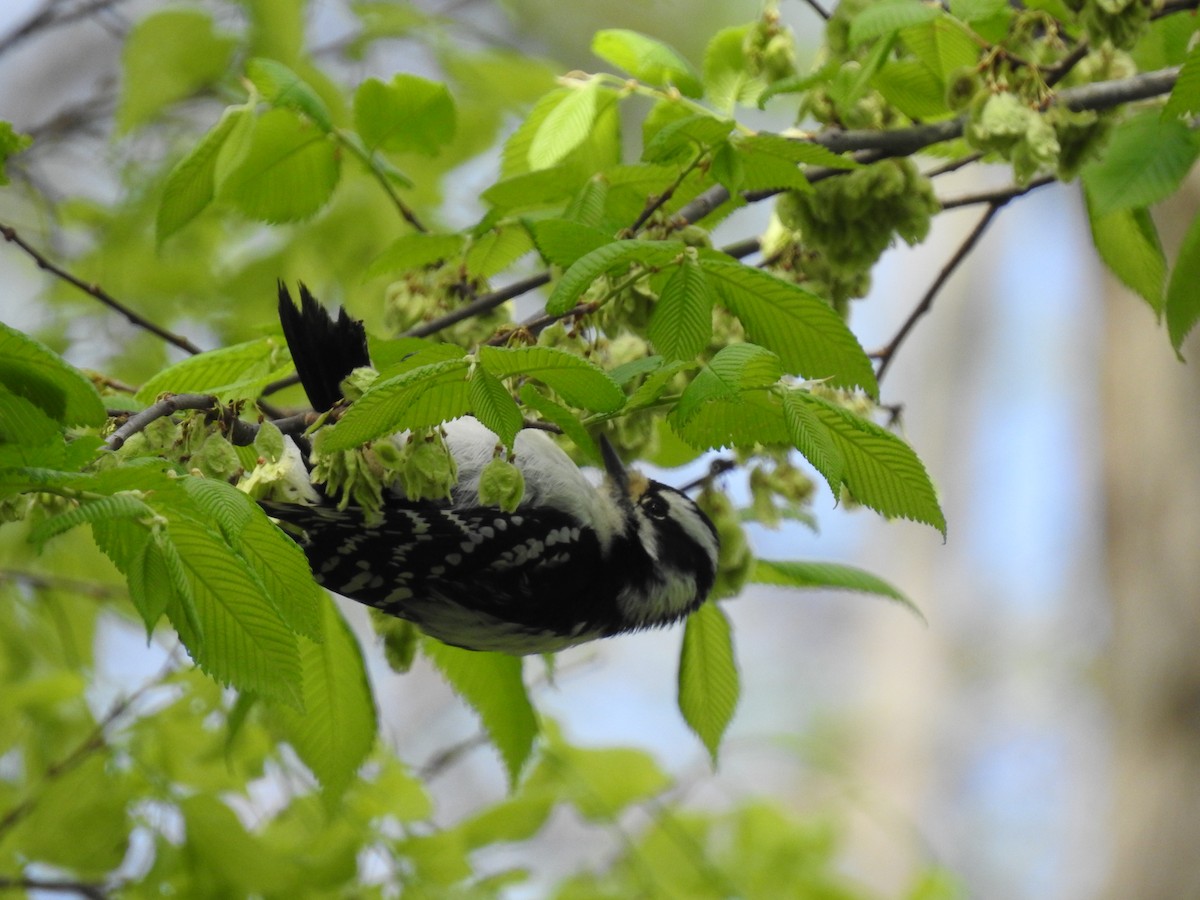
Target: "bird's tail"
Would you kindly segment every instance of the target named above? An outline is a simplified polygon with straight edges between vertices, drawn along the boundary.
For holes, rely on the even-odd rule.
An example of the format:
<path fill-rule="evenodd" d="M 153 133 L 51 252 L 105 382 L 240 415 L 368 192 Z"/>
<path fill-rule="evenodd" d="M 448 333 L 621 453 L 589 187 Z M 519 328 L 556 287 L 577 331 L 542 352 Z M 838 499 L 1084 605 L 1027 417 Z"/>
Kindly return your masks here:
<path fill-rule="evenodd" d="M 354 369 L 370 365 L 365 330 L 361 322 L 348 316 L 343 308 L 335 321 L 311 294 L 302 282 L 299 286 L 300 306 L 296 306 L 286 286 L 281 281 L 278 286 L 279 314 L 283 332 L 301 383 L 313 408 L 320 413 L 328 410 L 342 398 L 341 383 Z"/>

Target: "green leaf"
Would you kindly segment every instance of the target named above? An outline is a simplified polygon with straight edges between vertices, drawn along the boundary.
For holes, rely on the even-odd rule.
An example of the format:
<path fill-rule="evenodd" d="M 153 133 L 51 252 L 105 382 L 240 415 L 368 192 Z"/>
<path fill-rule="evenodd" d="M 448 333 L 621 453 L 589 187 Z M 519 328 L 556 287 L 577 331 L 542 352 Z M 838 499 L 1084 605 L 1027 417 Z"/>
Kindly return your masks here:
<path fill-rule="evenodd" d="M 499 379 L 519 375 L 535 379 L 544 383 L 571 405 L 597 412 L 612 412 L 620 408 L 624 401 L 624 395 L 610 376 L 597 366 L 564 350 L 547 347 L 500 348 L 483 346 L 478 351 L 479 364 Z"/>
<path fill-rule="evenodd" d="M 1187 56 L 1166 104 L 1161 113 L 1163 119 L 1176 119 L 1185 118 L 1200 112 L 1200 43 L 1192 47 Z"/>
<path fill-rule="evenodd" d="M 527 253 L 533 249 L 533 242 L 527 230 L 519 224 L 505 224 L 484 233 L 472 242 L 466 254 L 465 261 L 468 274 L 473 278 L 487 279 L 503 271 Z"/>
<path fill-rule="evenodd" d="M 569 153 L 585 141 L 592 129 L 597 113 L 602 90 L 598 81 L 588 81 L 577 86 L 564 89 L 560 100 L 548 113 L 533 137 L 529 147 L 528 158 L 529 168 L 535 171 L 553 167 Z"/>
<path fill-rule="evenodd" d="M 516 785 L 522 769 L 529 758 L 538 732 L 538 723 L 522 679 L 522 658 L 498 653 L 462 650 L 430 639 L 424 643 L 425 653 L 443 675 L 454 691 L 476 711 L 505 764 L 511 787 Z"/>
<path fill-rule="evenodd" d="M 752 450 L 760 446 L 775 447 L 788 447 L 789 437 L 780 402 L 773 394 L 763 391 L 745 391 L 734 396 L 713 398 L 698 407 L 689 409 L 686 416 L 677 415 L 678 409 L 667 418 L 675 434 L 690 446 L 699 449 L 715 449 L 726 447 Z"/>
<path fill-rule="evenodd" d="M 278 61 L 259 57 L 249 60 L 246 68 L 247 76 L 263 98 L 274 106 L 288 108 L 300 111 L 311 119 L 327 133 L 333 130 L 332 116 L 327 106 L 316 91 L 290 68 Z"/>
<path fill-rule="evenodd" d="M 735 661 L 729 621 L 716 603 L 709 601 L 687 619 L 678 671 L 678 703 L 686 723 L 702 740 L 715 767 L 721 740 L 733 716 L 740 693 L 739 675 Z"/>
<path fill-rule="evenodd" d="M 1090 196 L 1085 192 L 1093 242 L 1101 258 L 1122 283 L 1144 298 L 1157 315 L 1161 315 L 1164 307 L 1164 289 L 1166 278 L 1166 262 L 1155 225 L 1148 211 L 1144 208 L 1118 210 L 1102 217 L 1095 215 Z"/>
<path fill-rule="evenodd" d="M 185 624 L 172 617 L 191 656 L 203 670 L 222 683 L 300 708 L 304 705 L 300 689 L 301 668 L 296 637 L 258 588 L 254 575 L 217 532 L 165 505 L 158 510 L 169 515 L 169 543 L 177 552 L 203 634 L 202 643 L 187 639 Z"/>
<path fill-rule="evenodd" d="M 300 657 L 305 713 L 284 706 L 276 710 L 286 739 L 321 782 L 329 799 L 336 799 L 346 790 L 374 744 L 377 728 L 377 713 L 360 646 L 332 599 L 324 598 L 321 604 L 319 642 L 300 641 Z"/>
<path fill-rule="evenodd" d="M 914 59 L 900 59 L 888 62 L 870 80 L 870 85 L 880 92 L 886 101 L 896 107 L 908 117 L 918 119 L 933 119 L 944 118 L 952 112 L 947 105 L 945 83 L 924 63 Z"/>
<path fill-rule="evenodd" d="M 6 165 L 9 158 L 22 152 L 30 146 L 33 140 L 31 136 L 16 132 L 8 121 L 0 121 L 0 186 L 7 186 L 10 182 L 6 172 Z"/>
<path fill-rule="evenodd" d="M 568 200 L 580 187 L 582 180 L 571 167 L 552 167 L 519 175 L 496 183 L 483 192 L 481 199 L 491 205 L 496 213 L 504 214 L 519 210 L 539 209 L 557 205 Z"/>
<path fill-rule="evenodd" d="M 796 391 L 787 391 L 783 397 L 784 418 L 792 442 L 805 458 L 826 480 L 835 498 L 838 498 L 845 471 L 845 461 L 829 430 L 813 409 L 798 396 Z"/>
<path fill-rule="evenodd" d="M 870 573 L 855 567 L 827 562 L 773 561 L 756 559 L 749 579 L 755 583 L 790 587 L 857 591 L 872 594 L 895 601 L 909 610 L 924 622 L 925 618 L 919 609 L 907 596 L 887 582 Z"/>
<path fill-rule="evenodd" d="M 671 780 L 648 752 L 629 748 L 586 748 L 569 746 L 555 735 L 522 790 L 523 794 L 543 794 L 570 802 L 586 820 L 599 823 L 612 823 L 629 807 L 652 800 L 671 786 Z"/>
<path fill-rule="evenodd" d="M 116 119 L 119 132 L 126 132 L 146 122 L 166 106 L 192 95 L 202 88 L 216 82 L 224 75 L 236 45 L 234 38 L 218 35 L 208 14 L 195 9 L 173 9 L 151 14 L 136 24 L 126 39 L 122 53 L 122 88 Z"/>
<path fill-rule="evenodd" d="M 812 165 L 842 170 L 849 170 L 861 168 L 860 164 L 852 158 L 840 155 L 818 144 L 808 141 L 791 139 L 772 134 L 762 133 L 740 137 L 735 143 L 738 150 L 748 163 L 753 162 L 753 157 L 760 155 L 771 156 L 795 165 Z"/>
<path fill-rule="evenodd" d="M 467 377 L 471 362 L 465 359 L 450 359 L 418 367 L 389 378 L 377 380 L 349 409 L 336 425 L 322 429 L 319 433 L 322 449 L 328 451 L 351 449 L 376 438 L 399 431 L 433 426 L 468 413 L 471 407 Z"/>
<path fill-rule="evenodd" d="M 578 222 L 561 219 L 546 219 L 530 224 L 539 253 L 549 262 L 567 269 L 583 256 L 612 242 L 612 236 L 604 231 Z"/>
<path fill-rule="evenodd" d="M 579 298 L 599 276 L 616 268 L 634 262 L 650 267 L 666 264 L 685 249 L 681 242 L 669 241 L 621 240 L 606 244 L 580 258 L 565 272 L 556 285 L 546 305 L 546 311 L 552 315 L 564 314 L 575 305 Z"/>
<path fill-rule="evenodd" d="M 297 861 L 268 846 L 261 838 L 248 832 L 231 809 L 213 795 L 201 793 L 185 797 L 179 804 L 186 833 L 186 852 L 192 866 L 204 874 L 204 881 L 216 896 L 255 896 L 289 894 L 289 888 L 299 888 L 295 882 Z"/>
<path fill-rule="evenodd" d="M 668 359 L 688 360 L 694 358 L 704 350 L 712 339 L 712 317 L 713 293 L 708 285 L 702 268 L 694 259 L 686 258 L 667 280 L 654 307 L 648 329 L 647 336 L 659 354 Z"/>
<path fill-rule="evenodd" d="M 278 374 L 272 363 L 277 344 L 273 338 L 262 338 L 255 340 L 195 355 L 163 370 L 146 382 L 134 397 L 139 403 L 148 404 L 164 392 L 179 393 L 211 393 L 223 400 L 253 397 Z"/>
<path fill-rule="evenodd" d="M 28 465 L 39 465 L 37 453 L 45 453 L 54 458 L 54 464 L 58 466 L 65 447 L 61 426 L 44 413 L 42 409 L 24 397 L 12 393 L 0 384 L 0 445 L 10 445 L 7 449 L 29 450 L 34 455 L 18 457 Z"/>
<path fill-rule="evenodd" d="M 373 278 L 383 275 L 410 271 L 457 257 L 465 244 L 465 238 L 459 234 L 436 234 L 416 232 L 399 237 L 371 262 L 364 274 L 364 278 Z"/>
<path fill-rule="evenodd" d="M 320 640 L 322 608 L 326 602 L 326 595 L 314 582 L 304 552 L 271 522 L 258 505 L 245 494 L 227 483 L 210 479 L 187 477 L 179 480 L 189 498 L 209 519 L 217 524 L 231 548 L 251 569 L 259 586 L 283 621 L 294 631 L 312 640 Z"/>
<path fill-rule="evenodd" d="M 1082 179 L 1092 201 L 1094 216 L 1105 216 L 1118 210 L 1145 207 L 1160 201 L 1175 191 L 1193 164 L 1200 150 L 1200 143 L 1185 123 L 1177 120 L 1162 120 L 1156 112 L 1147 112 L 1125 121 L 1114 131 L 1101 159 L 1086 166 L 1082 172 Z"/>
<path fill-rule="evenodd" d="M 127 851 L 133 822 L 129 810 L 134 801 L 134 782 L 129 775 L 110 765 L 106 753 L 82 754 L 75 765 L 64 766 L 55 778 L 41 778 L 29 772 L 23 780 L 38 778 L 37 802 L 30 804 L 27 816 L 12 823 L 18 826 L 12 833 L 6 833 L 8 853 L 18 852 L 42 865 L 65 869 L 82 879 L 103 879 L 119 866 Z"/>
<path fill-rule="evenodd" d="M 454 102 L 445 85 L 413 75 L 404 73 L 394 76 L 389 84 L 372 77 L 363 82 L 354 94 L 354 119 L 356 130 L 369 150 L 382 149 L 391 152 L 415 152 L 433 156 L 454 137 L 457 127 L 457 115 Z"/>
<path fill-rule="evenodd" d="M 1178 354 L 1184 340 L 1200 318 L 1200 292 L 1197 288 L 1200 283 L 1200 215 L 1192 221 L 1186 234 L 1168 284 L 1165 308 L 1168 331 L 1173 346 Z"/>
<path fill-rule="evenodd" d="M 686 96 L 696 98 L 702 95 L 703 87 L 698 76 L 688 62 L 673 47 L 635 31 L 623 29 L 608 29 L 599 31 L 594 36 L 591 49 L 595 55 L 629 74 L 636 79 L 648 84 L 664 86 L 672 85 Z"/>
<path fill-rule="evenodd" d="M 523 418 L 519 408 L 509 391 L 484 365 L 475 367 L 470 377 L 469 386 L 472 414 L 483 424 L 497 435 L 506 448 L 511 449 L 516 436 L 523 426 Z"/>
<path fill-rule="evenodd" d="M 156 237 L 160 243 L 185 226 L 209 205 L 214 198 L 217 160 L 226 140 L 239 124 L 251 122 L 252 113 L 243 107 L 227 108 L 218 122 L 185 157 L 176 164 L 168 176 L 156 217 Z"/>
<path fill-rule="evenodd" d="M 844 408 L 803 391 L 792 391 L 795 400 L 807 404 L 828 429 L 835 445 L 845 460 L 844 482 L 855 500 L 888 517 L 900 517 L 931 525 L 945 536 L 946 522 L 925 467 L 912 449 L 894 434 Z"/>
<path fill-rule="evenodd" d="M 917 0 L 877 0 L 862 8 L 850 22 L 848 42 L 852 47 L 869 40 L 894 33 L 900 30 L 932 21 L 943 15 L 942 11 L 936 6 Z"/>
<path fill-rule="evenodd" d="M 720 260 L 714 255 L 701 257 L 701 263 L 711 283 L 717 288 L 722 304 L 741 320 L 749 339 L 779 355 L 787 372 L 814 380 L 828 379 L 832 384 L 845 387 L 861 387 L 874 397 L 878 390 L 871 362 L 840 316 L 822 299 L 760 270 L 735 262 Z"/>
<path fill-rule="evenodd" d="M 745 50 L 747 37 L 754 23 L 722 29 L 710 40 L 706 48 L 703 69 L 703 77 L 706 96 L 713 107 L 722 112 L 730 113 L 735 105 L 754 106 L 767 87 L 766 79 L 750 71 Z"/>
<path fill-rule="evenodd" d="M 692 115 L 670 122 L 654 133 L 643 149 L 642 161 L 654 164 L 664 164 L 684 159 L 689 161 L 700 153 L 725 142 L 735 124 L 732 120 L 708 115 Z"/>
<path fill-rule="evenodd" d="M 52 419 L 64 425 L 99 426 L 106 421 L 105 406 L 92 382 L 41 343 L 0 322 L 0 383 L 14 395 L 25 398 Z"/>
<path fill-rule="evenodd" d="M 118 494 L 86 502 L 42 521 L 31 530 L 28 537 L 29 542 L 40 546 L 53 537 L 61 534 L 79 525 L 103 520 L 122 519 L 149 520 L 155 518 L 155 511 L 138 498 L 130 494 Z"/>
<path fill-rule="evenodd" d="M 230 202 L 247 217 L 273 223 L 296 221 L 308 218 L 326 204 L 338 182 L 340 175 L 340 159 L 334 142 L 321 129 L 289 109 L 275 108 L 264 113 L 255 123 L 244 152 L 228 170 L 218 161 L 218 196 Z"/>
<path fill-rule="evenodd" d="M 977 40 L 961 23 L 948 16 L 939 16 L 928 22 L 904 30 L 899 36 L 905 45 L 937 78 L 943 86 L 956 71 L 977 65 L 982 48 Z"/>
<path fill-rule="evenodd" d="M 576 414 L 551 399 L 533 385 L 527 383 L 521 387 L 520 396 L 522 403 L 538 412 L 542 418 L 558 426 L 561 430 L 583 453 L 594 465 L 602 465 L 602 457 L 598 446 L 581 422 Z"/>

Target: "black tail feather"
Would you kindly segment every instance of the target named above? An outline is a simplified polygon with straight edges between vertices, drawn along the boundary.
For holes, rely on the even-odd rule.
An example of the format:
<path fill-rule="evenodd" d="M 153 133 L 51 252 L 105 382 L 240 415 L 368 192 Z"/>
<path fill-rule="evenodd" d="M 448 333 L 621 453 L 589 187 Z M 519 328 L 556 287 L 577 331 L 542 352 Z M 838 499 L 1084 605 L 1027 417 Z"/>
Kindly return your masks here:
<path fill-rule="evenodd" d="M 342 398 L 340 383 L 356 368 L 370 365 L 365 330 L 361 322 L 350 317 L 341 308 L 336 322 L 311 294 L 303 283 L 299 284 L 300 306 L 296 306 L 286 286 L 281 280 L 278 285 L 279 315 L 284 335 L 302 385 L 313 408 L 319 412 L 327 411 Z"/>

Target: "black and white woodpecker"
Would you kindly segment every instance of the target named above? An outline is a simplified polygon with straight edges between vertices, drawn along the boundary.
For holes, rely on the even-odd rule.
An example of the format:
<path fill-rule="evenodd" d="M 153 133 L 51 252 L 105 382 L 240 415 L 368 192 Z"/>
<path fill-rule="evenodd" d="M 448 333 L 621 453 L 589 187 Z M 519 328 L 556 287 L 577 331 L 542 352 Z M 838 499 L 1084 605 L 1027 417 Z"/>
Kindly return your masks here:
<path fill-rule="evenodd" d="M 512 513 L 480 503 L 479 479 L 499 443 L 495 434 L 471 417 L 444 424 L 445 444 L 457 463 L 458 479 L 449 499 L 412 501 L 397 487 L 386 491 L 381 521 L 354 507 L 342 508 L 319 491 L 307 492 L 311 502 L 263 501 L 267 513 L 286 524 L 305 550 L 317 582 L 334 592 L 412 622 L 431 635 L 453 646 L 521 655 L 552 652 L 595 639 L 679 622 L 702 605 L 713 585 L 718 559 L 718 534 L 708 517 L 682 492 L 624 468 L 610 444 L 602 442 L 605 471 L 599 478 L 580 469 L 546 433 L 528 428 L 516 435 L 513 460 L 525 479 L 525 492 Z M 364 327 L 342 310 L 335 321 L 301 284 L 299 308 L 281 283 L 278 314 L 305 393 L 316 411 L 326 411 L 341 399 L 341 383 L 354 369 L 370 365 Z"/>

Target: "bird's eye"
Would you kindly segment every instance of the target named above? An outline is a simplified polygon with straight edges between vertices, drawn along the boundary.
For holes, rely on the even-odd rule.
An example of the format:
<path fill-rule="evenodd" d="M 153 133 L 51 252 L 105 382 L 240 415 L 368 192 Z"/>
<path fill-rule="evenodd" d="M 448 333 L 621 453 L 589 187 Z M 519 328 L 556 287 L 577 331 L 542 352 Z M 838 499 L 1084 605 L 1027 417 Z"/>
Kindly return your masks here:
<path fill-rule="evenodd" d="M 655 519 L 664 519 L 668 516 L 669 510 L 668 503 L 661 496 L 655 495 L 651 495 L 642 500 L 642 507 L 646 514 Z"/>

